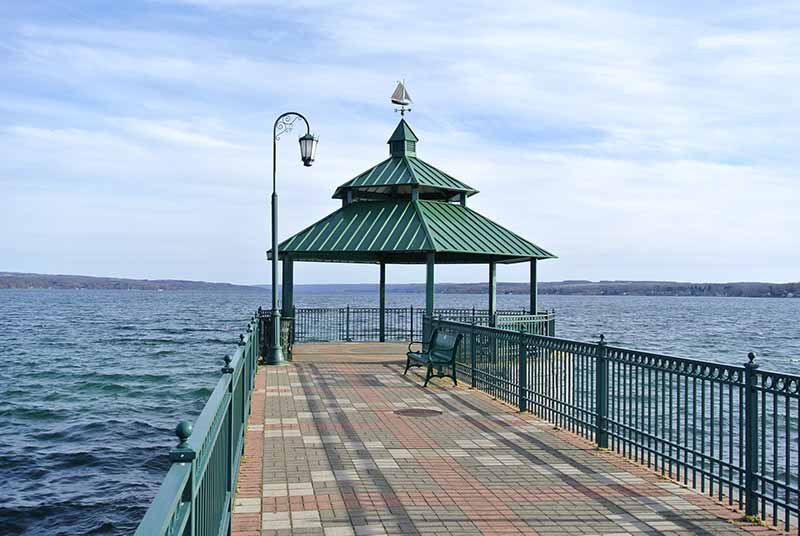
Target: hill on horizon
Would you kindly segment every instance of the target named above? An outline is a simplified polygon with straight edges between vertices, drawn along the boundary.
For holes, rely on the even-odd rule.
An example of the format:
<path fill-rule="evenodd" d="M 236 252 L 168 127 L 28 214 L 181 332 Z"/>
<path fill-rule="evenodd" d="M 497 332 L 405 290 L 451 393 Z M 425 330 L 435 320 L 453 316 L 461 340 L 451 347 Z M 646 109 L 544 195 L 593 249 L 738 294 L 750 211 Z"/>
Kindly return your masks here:
<path fill-rule="evenodd" d="M 556 282 L 539 282 L 539 293 L 544 295 L 667 296 L 761 297 L 784 298 L 800 297 L 800 282 L 786 283 L 751 282 L 705 283 L 662 281 L 603 280 L 595 282 L 587 280 L 567 280 Z M 270 289 L 270 285 L 239 285 L 230 283 L 167 279 L 139 279 L 74 275 L 9 272 L 0 272 L 0 289 L 97 289 L 130 290 L 238 290 L 264 291 Z M 339 284 L 296 284 L 297 292 L 302 293 L 377 292 L 379 285 L 372 283 L 343 283 Z M 438 283 L 435 292 L 443 294 L 482 294 L 488 292 L 488 283 Z M 497 292 L 501 294 L 528 294 L 529 283 L 497 282 Z M 398 293 L 424 293 L 425 285 L 420 283 L 387 284 L 387 291 Z"/>

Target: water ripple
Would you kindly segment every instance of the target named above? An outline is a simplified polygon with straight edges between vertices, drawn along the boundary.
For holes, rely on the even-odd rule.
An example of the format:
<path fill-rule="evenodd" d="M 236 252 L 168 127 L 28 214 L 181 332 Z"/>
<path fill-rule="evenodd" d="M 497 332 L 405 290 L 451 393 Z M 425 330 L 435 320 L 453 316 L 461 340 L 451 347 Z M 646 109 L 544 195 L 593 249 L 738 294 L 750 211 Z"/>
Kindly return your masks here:
<path fill-rule="evenodd" d="M 221 292 L 217 291 L 153 292 L 41 290 L 0 290 L 0 362 L 0 480 L 3 484 L 3 499 L 0 503 L 0 531 L 4 536 L 117 535 L 132 533 L 169 467 L 167 452 L 175 442 L 171 432 L 178 420 L 196 418 L 219 376 L 222 356 L 230 352 L 255 307 L 270 300 L 265 292 Z M 541 296 L 542 307 L 557 308 L 557 334 L 563 337 L 592 341 L 602 333 L 614 344 L 730 363 L 744 363 L 748 351 L 756 351 L 764 368 L 800 372 L 800 339 L 795 320 L 800 317 L 800 300 L 620 297 Z M 377 297 L 367 293 L 298 296 L 298 302 L 308 306 L 377 305 Z M 437 305 L 444 307 L 485 307 L 484 295 L 439 295 Z M 425 297 L 419 294 L 389 294 L 390 307 L 423 306 Z M 521 308 L 527 306 L 527 296 L 500 295 L 497 303 L 500 308 Z"/>

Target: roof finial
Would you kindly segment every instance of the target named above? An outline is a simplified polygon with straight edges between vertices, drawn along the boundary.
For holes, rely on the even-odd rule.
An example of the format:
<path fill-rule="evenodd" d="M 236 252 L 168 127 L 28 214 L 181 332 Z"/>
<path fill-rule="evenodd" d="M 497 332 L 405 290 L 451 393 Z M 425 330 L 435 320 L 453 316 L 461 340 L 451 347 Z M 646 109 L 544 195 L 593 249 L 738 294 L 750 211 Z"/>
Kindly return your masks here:
<path fill-rule="evenodd" d="M 391 97 L 391 102 L 401 107 L 395 110 L 395 112 L 399 111 L 403 117 L 406 111 L 411 111 L 411 108 L 407 108 L 409 104 L 413 103 L 411 98 L 405 87 L 404 80 L 399 82 Z"/>

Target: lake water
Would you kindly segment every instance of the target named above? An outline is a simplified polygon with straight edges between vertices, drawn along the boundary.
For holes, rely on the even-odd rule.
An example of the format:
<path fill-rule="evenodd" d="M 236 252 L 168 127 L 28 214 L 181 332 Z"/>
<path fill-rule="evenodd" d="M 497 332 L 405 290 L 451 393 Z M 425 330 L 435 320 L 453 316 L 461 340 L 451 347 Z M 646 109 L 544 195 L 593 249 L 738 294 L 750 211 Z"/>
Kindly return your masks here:
<path fill-rule="evenodd" d="M 131 533 L 156 491 L 169 465 L 165 454 L 175 442 L 172 431 L 178 420 L 196 418 L 218 376 L 224 354 L 230 352 L 249 316 L 259 306 L 270 302 L 266 291 L 191 291 L 169 292 L 126 291 L 0 290 L 0 535 L 118 535 Z M 612 344 L 688 357 L 741 364 L 749 351 L 755 351 L 763 368 L 800 373 L 800 299 L 541 296 L 541 307 L 557 309 L 557 336 L 594 342 L 602 332 Z M 376 306 L 378 297 L 372 293 L 296 294 L 297 306 Z M 441 307 L 486 307 L 485 295 L 439 295 L 436 304 Z M 424 306 L 423 294 L 388 294 L 388 306 Z M 526 296 L 502 295 L 497 297 L 499 308 L 525 308 Z"/>

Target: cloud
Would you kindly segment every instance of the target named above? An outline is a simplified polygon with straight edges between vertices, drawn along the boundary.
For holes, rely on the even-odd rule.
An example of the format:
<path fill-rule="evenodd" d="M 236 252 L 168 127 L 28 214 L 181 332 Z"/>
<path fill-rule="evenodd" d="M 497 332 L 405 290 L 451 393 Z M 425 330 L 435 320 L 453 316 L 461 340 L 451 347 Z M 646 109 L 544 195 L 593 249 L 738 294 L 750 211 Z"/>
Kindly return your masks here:
<path fill-rule="evenodd" d="M 284 4 L 251 0 L 152 2 L 136 13 L 96 12 L 84 5 L 81 18 L 56 11 L 43 20 L 11 9 L 0 74 L 7 83 L 0 93 L 0 129 L 4 138 L 0 182 L 9 194 L 0 200 L 0 224 L 13 225 L 10 214 L 29 214 L 31 206 L 44 205 L 41 221 L 0 237 L 6 269 L 65 272 L 61 255 L 32 254 L 28 238 L 43 236 L 58 213 L 58 236 L 73 246 L 71 258 L 95 261 L 112 240 L 99 242 L 91 226 L 127 245 L 102 265 L 117 275 L 228 279 L 238 282 L 263 282 L 272 121 L 284 109 L 304 111 L 321 139 L 317 164 L 302 169 L 292 136 L 278 143 L 282 236 L 297 231 L 337 207 L 329 198 L 335 187 L 387 156 L 386 141 L 397 119 L 386 99 L 396 79 L 405 77 L 416 104 L 409 120 L 420 137 L 419 156 L 483 191 L 470 201 L 478 210 L 561 255 L 542 269 L 545 278 L 738 279 L 796 280 L 795 232 L 800 220 L 789 208 L 800 201 L 795 185 L 800 133 L 794 90 L 800 80 L 797 37 L 792 26 L 800 15 L 791 3 L 766 10 L 755 2 L 720 11 L 697 6 L 624 6 L 601 3 L 511 2 L 500 7 L 477 1 L 455 4 L 314 2 Z M 304 267 L 298 274 L 310 282 L 373 278 L 370 269 L 325 265 Z M 483 279 L 482 268 L 448 272 L 455 279 Z M 397 270 L 397 280 L 419 279 L 421 272 Z M 504 278 L 525 279 L 524 270 L 510 268 Z M 158 256 L 146 244 L 160 236 Z M 232 244 L 241 248 L 234 268 Z"/>

